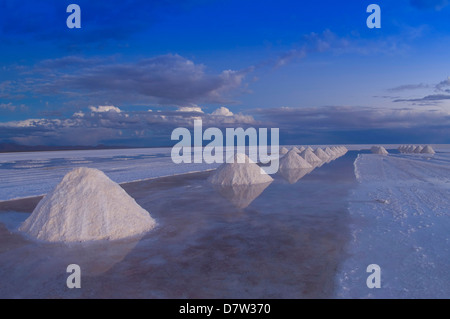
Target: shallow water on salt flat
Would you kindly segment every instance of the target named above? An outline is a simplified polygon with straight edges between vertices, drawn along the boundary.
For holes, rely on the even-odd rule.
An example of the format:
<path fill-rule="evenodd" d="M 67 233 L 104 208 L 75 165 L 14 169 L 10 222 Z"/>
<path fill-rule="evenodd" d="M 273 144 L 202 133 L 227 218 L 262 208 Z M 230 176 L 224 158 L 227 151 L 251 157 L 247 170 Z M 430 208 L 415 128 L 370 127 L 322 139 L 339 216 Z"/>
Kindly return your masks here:
<path fill-rule="evenodd" d="M 278 173 L 270 186 L 242 189 L 215 189 L 205 180 L 211 172 L 182 175 L 121 185 L 131 196 L 157 220 L 159 227 L 142 237 L 117 242 L 67 245 L 38 243 L 30 241 L 10 230 L 30 215 L 30 206 L 23 213 L 0 206 L 0 298 L 40 297 L 45 298 L 165 298 L 332 298 L 335 291 L 336 270 L 345 257 L 344 248 L 349 239 L 347 196 L 356 183 L 352 166 L 358 152 L 349 152 L 344 156 L 307 174 L 295 183 L 289 184 L 301 175 L 281 177 Z M 66 267 L 73 263 L 80 264 L 82 272 L 81 289 L 68 289 Z"/>

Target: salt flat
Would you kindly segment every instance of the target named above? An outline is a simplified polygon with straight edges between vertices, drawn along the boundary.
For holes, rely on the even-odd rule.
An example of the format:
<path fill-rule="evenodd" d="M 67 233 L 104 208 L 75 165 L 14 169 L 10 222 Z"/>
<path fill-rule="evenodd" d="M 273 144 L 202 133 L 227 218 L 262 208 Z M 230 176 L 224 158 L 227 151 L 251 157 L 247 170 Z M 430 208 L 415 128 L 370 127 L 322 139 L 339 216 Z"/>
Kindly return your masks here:
<path fill-rule="evenodd" d="M 114 181 L 118 183 L 128 182 L 158 177 L 176 175 L 191 172 L 202 171 L 216 168 L 219 164 L 189 164 L 177 165 L 171 161 L 171 148 L 141 148 L 139 149 L 99 150 L 77 151 L 37 152 L 15 153 L 6 153 L 0 154 L 0 201 L 42 195 L 51 191 L 68 172 L 77 167 L 86 167 L 100 169 Z"/>
<path fill-rule="evenodd" d="M 354 164 L 358 185 L 352 192 L 349 198 L 350 223 L 352 239 L 347 248 L 348 258 L 341 267 L 338 277 L 338 297 L 349 298 L 444 298 L 450 297 L 450 152 L 440 152 L 432 156 L 421 154 L 392 154 L 385 156 L 370 154 L 360 154 Z M 366 285 L 367 272 L 366 267 L 370 264 L 378 264 L 381 268 L 381 289 L 369 289 Z"/>

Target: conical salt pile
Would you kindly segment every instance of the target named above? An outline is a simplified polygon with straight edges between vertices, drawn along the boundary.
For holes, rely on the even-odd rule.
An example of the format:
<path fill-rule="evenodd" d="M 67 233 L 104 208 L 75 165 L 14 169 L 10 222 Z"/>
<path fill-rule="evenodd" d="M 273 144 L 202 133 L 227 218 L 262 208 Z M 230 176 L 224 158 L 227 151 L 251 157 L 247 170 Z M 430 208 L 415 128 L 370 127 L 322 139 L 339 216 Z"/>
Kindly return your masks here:
<path fill-rule="evenodd" d="M 287 169 L 312 168 L 311 164 L 310 164 L 293 150 L 290 150 L 280 161 L 280 169 Z"/>
<path fill-rule="evenodd" d="M 332 149 L 331 150 L 335 153 L 337 158 L 342 156 L 342 149 L 341 151 L 338 147 L 334 146 L 330 148 Z"/>
<path fill-rule="evenodd" d="M 216 185 L 247 185 L 271 182 L 273 179 L 261 168 L 245 154 L 237 153 L 234 157 L 227 160 L 227 162 L 218 167 L 216 171 L 208 178 L 208 181 Z"/>
<path fill-rule="evenodd" d="M 407 153 L 412 153 L 414 151 L 415 147 L 416 146 L 411 145 L 407 147 L 406 152 Z"/>
<path fill-rule="evenodd" d="M 46 195 L 39 203 L 31 215 L 18 229 L 39 240 L 51 242 L 75 242 L 97 240 L 114 240 L 134 236 L 151 230 L 156 224 L 148 212 L 138 205 L 133 198 L 128 195 L 124 189 L 110 179 L 100 170 L 89 168 L 77 168 L 66 174 L 62 180 L 53 191 Z"/>
<path fill-rule="evenodd" d="M 423 154 L 435 154 L 435 152 L 431 146 L 428 145 L 424 147 L 421 152 Z"/>
<path fill-rule="evenodd" d="M 311 151 L 307 149 L 300 154 L 310 165 L 316 166 L 323 162 L 320 158 L 319 158 Z"/>
<path fill-rule="evenodd" d="M 323 161 L 328 161 L 330 158 L 330 156 L 325 153 L 321 148 L 317 148 L 314 152 L 314 153 L 317 157 Z"/>
<path fill-rule="evenodd" d="M 282 155 L 283 155 L 287 154 L 289 150 L 285 147 L 281 147 L 279 151 L 279 154 Z"/>
<path fill-rule="evenodd" d="M 302 152 L 306 149 L 305 148 L 304 146 L 300 146 L 298 149 L 300 154 Z"/>
<path fill-rule="evenodd" d="M 298 148 L 294 146 L 294 147 L 291 148 L 291 150 L 297 153 L 300 153 L 301 152 Z"/>
<path fill-rule="evenodd" d="M 371 149 L 372 153 L 381 155 L 385 155 L 389 154 L 384 147 L 380 146 L 373 146 Z"/>
<path fill-rule="evenodd" d="M 334 158 L 337 157 L 337 154 L 328 147 L 326 147 L 324 151 L 330 158 Z"/>
<path fill-rule="evenodd" d="M 417 146 L 414 150 L 413 152 L 416 153 L 421 153 L 421 152 L 423 149 L 423 147 L 421 146 Z"/>
<path fill-rule="evenodd" d="M 308 150 L 312 152 L 315 150 L 311 147 L 309 146 L 304 150 Z"/>

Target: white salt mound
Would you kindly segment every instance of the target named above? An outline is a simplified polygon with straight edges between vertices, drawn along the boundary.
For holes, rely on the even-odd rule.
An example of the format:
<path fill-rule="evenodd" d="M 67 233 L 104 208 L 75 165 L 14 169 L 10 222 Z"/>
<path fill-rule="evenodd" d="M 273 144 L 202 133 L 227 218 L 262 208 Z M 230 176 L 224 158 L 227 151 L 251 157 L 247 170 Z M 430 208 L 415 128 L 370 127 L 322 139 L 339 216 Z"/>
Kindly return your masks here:
<path fill-rule="evenodd" d="M 414 153 L 422 153 L 420 152 L 424 149 L 423 148 L 422 146 L 418 146 L 414 149 Z"/>
<path fill-rule="evenodd" d="M 305 148 L 304 146 L 300 146 L 298 149 L 300 154 L 302 152 L 306 149 Z"/>
<path fill-rule="evenodd" d="M 309 163 L 314 166 L 318 165 L 318 164 L 322 163 L 322 160 L 316 156 L 313 152 L 308 149 L 307 149 L 300 154 L 308 163 Z"/>
<path fill-rule="evenodd" d="M 291 150 L 297 153 L 300 153 L 301 152 L 298 148 L 294 146 L 294 148 L 293 146 Z"/>
<path fill-rule="evenodd" d="M 110 179 L 100 170 L 89 168 L 77 168 L 66 174 L 62 180 L 53 191 L 47 194 L 39 203 L 29 218 L 24 221 L 19 230 L 39 240 L 51 242 L 74 242 L 98 240 L 114 240 L 134 236 L 151 230 L 156 224 L 148 212 L 138 205 L 133 198 L 128 195 L 124 189 Z"/>
<path fill-rule="evenodd" d="M 337 156 L 337 154 L 332 150 L 328 147 L 326 147 L 324 151 L 327 155 L 329 155 L 330 158 L 333 158 Z"/>
<path fill-rule="evenodd" d="M 389 154 L 385 148 L 381 146 L 373 146 L 371 149 L 372 153 L 376 154 L 385 155 Z"/>
<path fill-rule="evenodd" d="M 335 153 L 337 157 L 340 157 L 341 153 L 341 152 L 337 147 L 333 146 L 332 148 L 331 146 L 331 150 Z"/>
<path fill-rule="evenodd" d="M 406 152 L 408 153 L 412 153 L 414 151 L 415 147 L 416 146 L 411 145 L 407 147 Z"/>
<path fill-rule="evenodd" d="M 311 164 L 310 164 L 293 150 L 291 150 L 280 160 L 280 164 L 279 168 L 282 169 L 289 169 L 312 168 Z"/>
<path fill-rule="evenodd" d="M 279 153 L 281 155 L 287 154 L 289 150 L 285 147 L 281 147 Z"/>
<path fill-rule="evenodd" d="M 214 173 L 208 178 L 209 182 L 216 185 L 247 185 L 271 182 L 273 179 L 261 168 L 246 155 L 241 153 L 237 153 L 225 163 L 218 167 Z"/>
<path fill-rule="evenodd" d="M 321 148 L 317 148 L 314 152 L 314 153 L 317 157 L 323 161 L 328 161 L 330 158 L 330 156 L 325 153 Z"/>
<path fill-rule="evenodd" d="M 426 154 L 435 154 L 435 152 L 433 148 L 430 146 L 429 145 L 425 146 L 422 150 L 421 153 Z"/>

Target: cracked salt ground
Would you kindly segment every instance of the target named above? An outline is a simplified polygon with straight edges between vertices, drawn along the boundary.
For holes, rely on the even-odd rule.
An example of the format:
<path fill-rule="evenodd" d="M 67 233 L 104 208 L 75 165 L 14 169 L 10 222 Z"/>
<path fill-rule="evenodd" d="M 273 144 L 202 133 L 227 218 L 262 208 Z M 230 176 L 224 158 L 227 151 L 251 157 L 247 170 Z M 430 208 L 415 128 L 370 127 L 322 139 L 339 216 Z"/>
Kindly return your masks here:
<path fill-rule="evenodd" d="M 141 207 L 149 211 L 158 224 L 156 228 L 142 237 L 119 241 L 65 245 L 37 243 L 27 240 L 19 234 L 7 229 L 20 224 L 36 204 L 37 199 L 0 203 L 0 297 L 76 298 L 81 297 L 176 298 L 329 298 L 335 295 L 336 270 L 344 259 L 343 249 L 349 238 L 346 196 L 356 182 L 352 165 L 357 153 L 350 151 L 347 155 L 307 174 L 292 185 L 280 175 L 275 175 L 272 183 L 259 194 L 252 191 L 226 193 L 230 195 L 249 196 L 249 200 L 239 199 L 237 204 L 212 188 L 207 179 L 211 172 L 189 174 L 121 185 Z M 67 264 L 78 263 L 82 270 L 82 288 L 69 290 L 65 285 Z"/>

